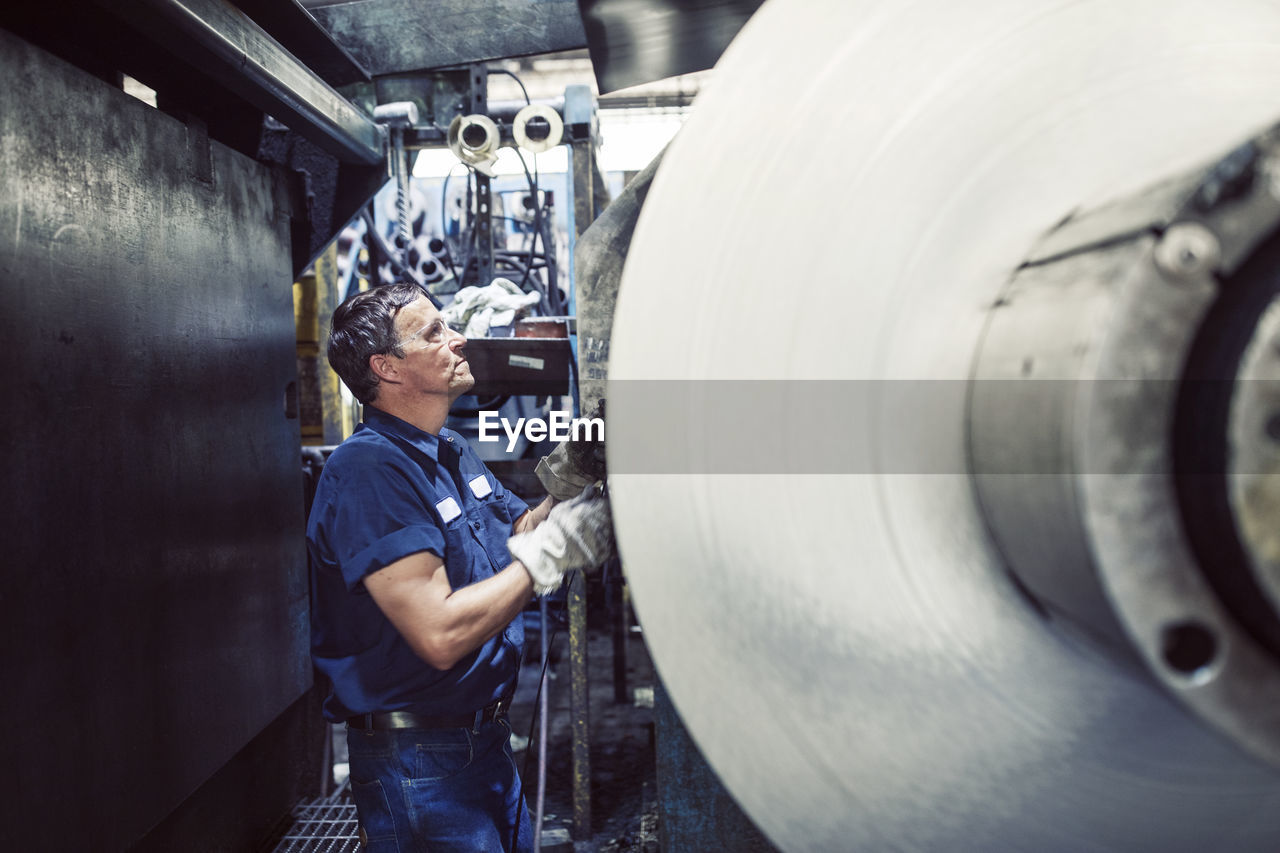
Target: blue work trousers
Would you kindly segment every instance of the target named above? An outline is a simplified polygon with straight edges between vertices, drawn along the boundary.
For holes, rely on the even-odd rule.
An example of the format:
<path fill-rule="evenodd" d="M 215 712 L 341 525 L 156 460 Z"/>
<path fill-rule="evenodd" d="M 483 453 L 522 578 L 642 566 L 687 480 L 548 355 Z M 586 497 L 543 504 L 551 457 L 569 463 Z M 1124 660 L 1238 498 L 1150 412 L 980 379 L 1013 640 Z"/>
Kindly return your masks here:
<path fill-rule="evenodd" d="M 533 853 L 533 834 L 520 780 L 509 745 L 510 727 L 505 719 L 480 724 L 479 728 L 409 729 L 370 731 L 347 728 L 351 786 L 369 853 L 496 853 L 500 851 Z"/>

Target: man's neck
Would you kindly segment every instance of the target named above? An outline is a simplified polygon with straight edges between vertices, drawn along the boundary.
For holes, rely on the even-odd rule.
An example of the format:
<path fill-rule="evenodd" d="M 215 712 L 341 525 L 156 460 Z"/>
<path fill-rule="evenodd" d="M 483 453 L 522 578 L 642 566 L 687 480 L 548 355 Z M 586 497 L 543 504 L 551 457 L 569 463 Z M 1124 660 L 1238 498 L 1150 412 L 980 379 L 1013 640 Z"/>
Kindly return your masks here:
<path fill-rule="evenodd" d="M 384 399 L 381 394 L 378 399 L 367 405 L 400 419 L 432 435 L 438 435 L 444 427 L 452 401 L 437 403 L 429 399 L 414 406 L 393 398 Z"/>

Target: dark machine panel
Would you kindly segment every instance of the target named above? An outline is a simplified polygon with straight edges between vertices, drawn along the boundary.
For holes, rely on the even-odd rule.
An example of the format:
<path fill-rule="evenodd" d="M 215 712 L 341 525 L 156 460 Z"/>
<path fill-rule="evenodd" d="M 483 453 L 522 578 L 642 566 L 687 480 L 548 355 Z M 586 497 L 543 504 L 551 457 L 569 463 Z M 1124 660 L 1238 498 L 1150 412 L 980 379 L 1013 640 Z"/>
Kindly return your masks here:
<path fill-rule="evenodd" d="M 15 849 L 116 850 L 141 837 L 308 689 L 307 597 L 297 421 L 287 417 L 295 372 L 289 222 L 284 183 L 269 170 L 104 83 L 0 30 L 0 73 L 6 82 L 0 105 L 0 336 L 7 345 L 0 461 L 5 471 L 1 672 L 5 673 L 3 776 L 6 840 Z"/>
<path fill-rule="evenodd" d="M 569 393 L 569 360 L 572 356 L 568 338 L 545 339 L 512 337 L 508 338 L 479 338 L 468 340 L 465 352 L 477 381 L 472 393 L 478 396 L 521 394 L 558 395 Z"/>

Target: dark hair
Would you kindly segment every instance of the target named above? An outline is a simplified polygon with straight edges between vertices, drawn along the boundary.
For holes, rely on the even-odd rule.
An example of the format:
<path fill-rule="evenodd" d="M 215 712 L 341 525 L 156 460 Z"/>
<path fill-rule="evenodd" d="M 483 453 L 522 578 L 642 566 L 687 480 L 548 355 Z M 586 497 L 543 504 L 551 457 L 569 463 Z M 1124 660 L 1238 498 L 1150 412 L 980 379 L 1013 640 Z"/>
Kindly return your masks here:
<path fill-rule="evenodd" d="M 333 369 L 362 404 L 373 402 L 377 396 L 378 378 L 370 368 L 369 358 L 376 354 L 389 354 L 402 359 L 404 354 L 399 346 L 395 323 L 396 316 L 402 308 L 425 295 L 423 288 L 411 283 L 397 283 L 376 287 L 348 298 L 333 313 L 331 329 L 327 345 L 327 358 Z"/>

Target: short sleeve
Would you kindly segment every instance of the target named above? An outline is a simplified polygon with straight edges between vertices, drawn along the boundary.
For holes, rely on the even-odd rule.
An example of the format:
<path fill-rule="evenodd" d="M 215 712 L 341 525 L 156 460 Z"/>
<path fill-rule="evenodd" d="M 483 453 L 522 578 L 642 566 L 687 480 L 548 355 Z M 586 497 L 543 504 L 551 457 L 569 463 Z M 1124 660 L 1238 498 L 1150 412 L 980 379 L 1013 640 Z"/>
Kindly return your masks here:
<path fill-rule="evenodd" d="M 313 521 L 311 535 L 340 569 L 346 587 L 351 591 L 368 575 L 414 553 L 429 551 L 444 559 L 445 537 L 425 497 L 415 486 L 406 470 L 384 460 L 355 459 L 354 464 L 326 467 L 325 504 L 319 517 Z"/>
<path fill-rule="evenodd" d="M 508 488 L 504 488 L 503 493 L 501 498 L 508 512 L 510 518 L 513 522 L 516 520 L 529 509 L 528 504 Z"/>

